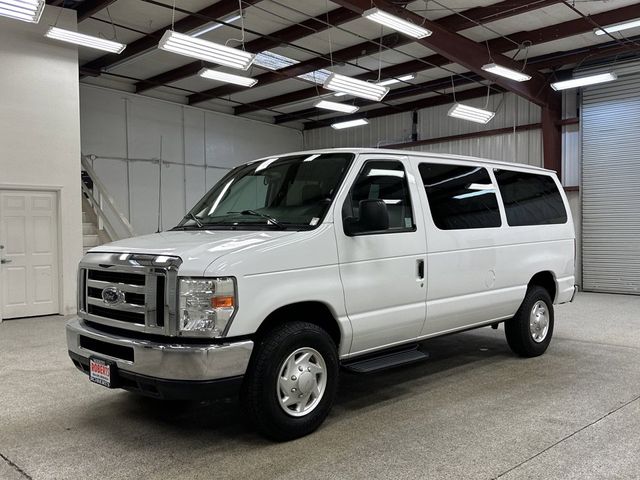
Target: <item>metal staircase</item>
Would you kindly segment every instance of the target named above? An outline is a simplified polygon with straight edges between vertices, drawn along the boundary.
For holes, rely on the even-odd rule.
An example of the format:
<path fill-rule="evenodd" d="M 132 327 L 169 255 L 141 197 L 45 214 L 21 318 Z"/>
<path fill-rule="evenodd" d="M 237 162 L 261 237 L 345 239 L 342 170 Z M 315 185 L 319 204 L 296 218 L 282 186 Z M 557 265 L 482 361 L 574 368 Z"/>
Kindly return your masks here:
<path fill-rule="evenodd" d="M 88 158 L 82 156 L 81 160 L 82 170 L 82 210 L 83 232 L 83 253 L 96 246 L 113 241 L 135 236 L 133 228 L 125 216 L 117 208 L 113 199 L 108 193 L 104 185 L 97 176 Z"/>

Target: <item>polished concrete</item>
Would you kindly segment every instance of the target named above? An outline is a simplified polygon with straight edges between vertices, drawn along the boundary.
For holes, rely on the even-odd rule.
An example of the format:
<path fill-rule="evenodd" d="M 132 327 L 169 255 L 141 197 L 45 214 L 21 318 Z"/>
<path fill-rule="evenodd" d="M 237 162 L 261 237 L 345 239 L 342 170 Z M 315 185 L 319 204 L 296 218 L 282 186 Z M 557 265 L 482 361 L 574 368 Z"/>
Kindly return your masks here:
<path fill-rule="evenodd" d="M 640 297 L 591 294 L 580 294 L 574 304 L 557 307 L 555 337 L 546 355 L 535 359 L 520 359 L 510 354 L 502 330 L 483 329 L 424 342 L 433 357 L 428 362 L 374 376 L 343 376 L 336 404 L 325 425 L 313 435 L 285 444 L 269 443 L 247 427 L 235 402 L 197 403 L 155 401 L 93 385 L 73 367 L 66 354 L 63 317 L 55 317 L 7 321 L 0 325 L 0 479 L 180 479 L 428 479 L 640 479 Z"/>

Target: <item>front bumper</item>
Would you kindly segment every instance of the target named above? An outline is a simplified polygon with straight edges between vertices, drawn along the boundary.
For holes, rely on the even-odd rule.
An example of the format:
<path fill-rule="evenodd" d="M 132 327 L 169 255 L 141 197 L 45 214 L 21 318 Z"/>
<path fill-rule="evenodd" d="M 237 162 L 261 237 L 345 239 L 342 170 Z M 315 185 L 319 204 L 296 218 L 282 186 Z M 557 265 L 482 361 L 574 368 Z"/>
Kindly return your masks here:
<path fill-rule="evenodd" d="M 207 382 L 242 377 L 246 371 L 253 348 L 253 341 L 247 340 L 216 344 L 190 343 L 179 343 L 180 339 L 167 338 L 166 343 L 122 336 L 104 332 L 91 327 L 83 320 L 76 318 L 67 323 L 66 329 L 69 354 L 79 368 L 84 363 L 88 364 L 89 358 L 94 356 L 113 361 L 123 377 L 127 375 L 148 378 L 152 380 L 171 382 Z"/>

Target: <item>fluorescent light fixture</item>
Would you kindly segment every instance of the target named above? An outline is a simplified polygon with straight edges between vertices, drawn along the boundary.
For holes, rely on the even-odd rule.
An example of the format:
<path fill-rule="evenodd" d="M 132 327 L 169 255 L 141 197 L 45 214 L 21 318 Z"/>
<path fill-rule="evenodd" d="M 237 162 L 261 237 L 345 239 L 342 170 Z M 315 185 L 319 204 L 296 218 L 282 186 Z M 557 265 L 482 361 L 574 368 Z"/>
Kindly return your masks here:
<path fill-rule="evenodd" d="M 0 0 L 0 15 L 25 22 L 38 23 L 44 8 L 45 0 Z"/>
<path fill-rule="evenodd" d="M 556 91 L 574 88 L 607 82 L 615 80 L 618 78 L 616 74 L 612 72 L 608 73 L 605 73 L 576 78 L 564 81 L 551 83 L 551 87 Z"/>
<path fill-rule="evenodd" d="M 227 73 L 210 69 L 204 68 L 198 72 L 201 77 L 222 82 L 229 83 L 246 87 L 251 87 L 255 85 L 259 80 L 250 77 L 246 77 Z"/>
<path fill-rule="evenodd" d="M 448 116 L 483 124 L 487 123 L 495 116 L 495 112 L 494 112 L 458 103 L 455 103 L 448 112 Z"/>
<path fill-rule="evenodd" d="M 502 66 L 495 63 L 490 63 L 482 66 L 482 70 L 487 71 L 496 75 L 520 82 L 526 81 L 531 79 L 531 76 L 525 73 Z"/>
<path fill-rule="evenodd" d="M 126 48 L 126 44 L 76 32 L 59 28 L 59 27 L 51 26 L 45 34 L 45 37 L 65 42 L 118 54 L 122 52 Z"/>
<path fill-rule="evenodd" d="M 321 100 L 314 104 L 315 107 L 323 109 L 330 110 L 347 113 L 353 113 L 359 110 L 359 107 L 354 105 L 349 105 L 341 103 L 328 101 L 324 100 Z"/>
<path fill-rule="evenodd" d="M 227 25 L 220 23 L 212 22 L 211 24 L 201 27 L 190 32 L 189 35 L 193 37 L 198 37 L 204 34 L 222 27 Z M 222 20 L 226 23 L 231 23 L 238 20 L 243 17 L 238 14 Z"/>
<path fill-rule="evenodd" d="M 391 78 L 377 83 L 377 85 L 384 86 L 386 86 L 398 83 L 405 81 L 412 80 L 416 78 L 416 74 L 410 74 L 395 78 Z"/>
<path fill-rule="evenodd" d="M 185 56 L 215 63 L 226 66 L 243 70 L 247 70 L 255 58 L 255 54 L 209 41 L 178 33 L 171 30 L 167 30 L 160 41 L 158 47 L 160 49 Z"/>
<path fill-rule="evenodd" d="M 432 35 L 431 31 L 423 27 L 410 22 L 377 8 L 372 8 L 363 12 L 362 16 L 370 20 L 388 27 L 411 37 L 420 39 Z"/>
<path fill-rule="evenodd" d="M 381 101 L 389 91 L 389 88 L 338 74 L 332 73 L 326 80 L 323 85 L 323 87 L 329 90 L 346 93 L 358 97 L 376 101 Z"/>
<path fill-rule="evenodd" d="M 635 20 L 615 25 L 609 26 L 599 29 L 594 30 L 595 35 L 604 35 L 606 34 L 624 30 L 633 28 L 640 27 L 640 19 Z"/>
<path fill-rule="evenodd" d="M 344 92 L 338 92 L 333 95 L 336 97 L 338 97 L 347 96 L 348 94 Z"/>
<path fill-rule="evenodd" d="M 369 124 L 368 120 L 361 118 L 362 119 L 358 119 L 331 124 L 331 127 L 337 130 L 353 127 L 358 126 L 365 125 Z"/>

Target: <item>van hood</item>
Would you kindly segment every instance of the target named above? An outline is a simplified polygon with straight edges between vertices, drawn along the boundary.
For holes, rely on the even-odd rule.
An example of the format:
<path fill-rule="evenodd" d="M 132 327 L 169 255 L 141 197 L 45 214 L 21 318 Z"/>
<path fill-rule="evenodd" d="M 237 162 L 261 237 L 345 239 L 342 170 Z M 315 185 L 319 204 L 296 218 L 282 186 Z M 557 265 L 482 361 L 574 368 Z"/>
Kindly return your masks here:
<path fill-rule="evenodd" d="M 295 234 L 295 231 L 248 231 L 226 230 L 198 230 L 194 231 L 170 231 L 130 238 L 110 243 L 93 248 L 89 252 L 116 253 L 132 253 L 174 256 L 180 257 L 183 262 L 180 269 L 182 275 L 202 276 L 212 262 L 229 253 L 245 248 L 261 246 Z"/>

